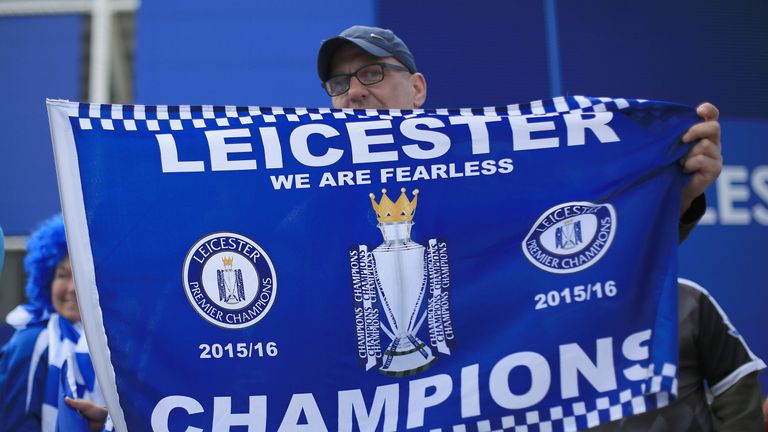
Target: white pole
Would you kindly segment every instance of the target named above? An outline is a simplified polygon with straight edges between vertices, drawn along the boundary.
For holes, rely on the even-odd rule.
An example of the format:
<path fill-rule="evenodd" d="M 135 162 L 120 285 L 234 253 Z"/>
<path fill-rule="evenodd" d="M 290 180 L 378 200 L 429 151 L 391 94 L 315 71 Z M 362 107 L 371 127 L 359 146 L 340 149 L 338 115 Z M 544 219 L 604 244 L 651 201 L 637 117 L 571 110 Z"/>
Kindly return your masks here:
<path fill-rule="evenodd" d="M 93 0 L 91 14 L 91 31 L 89 77 L 89 87 L 88 98 L 90 103 L 109 103 L 110 81 L 110 60 L 109 51 L 111 44 L 112 28 L 112 14 L 111 5 L 109 0 Z"/>
<path fill-rule="evenodd" d="M 92 10 L 92 0 L 0 0 L 0 16 L 29 15 L 72 14 L 80 13 L 83 14 L 89 14 Z M 128 12 L 135 11 L 138 7 L 138 0 L 112 0 L 110 4 L 113 12 Z"/>

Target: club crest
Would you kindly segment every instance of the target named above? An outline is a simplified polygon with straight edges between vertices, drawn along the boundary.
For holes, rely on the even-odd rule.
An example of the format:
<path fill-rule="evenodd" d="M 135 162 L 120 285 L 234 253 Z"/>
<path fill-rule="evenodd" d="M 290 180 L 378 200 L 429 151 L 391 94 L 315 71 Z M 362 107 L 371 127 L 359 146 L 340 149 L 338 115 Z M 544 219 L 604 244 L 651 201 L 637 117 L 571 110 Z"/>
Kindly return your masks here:
<path fill-rule="evenodd" d="M 614 207 L 609 204 L 597 204 L 586 202 L 570 202 L 555 206 L 544 212 L 535 223 L 522 243 L 523 252 L 531 263 L 548 272 L 564 274 L 578 272 L 596 263 L 608 250 L 612 242 L 616 229 L 616 217 Z"/>
<path fill-rule="evenodd" d="M 211 323 L 221 327 L 233 329 L 248 327 L 258 322 L 266 315 L 273 304 L 277 288 L 274 266 L 265 251 L 251 239 L 236 233 L 213 233 L 196 242 L 190 249 L 185 260 L 183 272 L 183 282 L 186 296 L 197 313 Z"/>

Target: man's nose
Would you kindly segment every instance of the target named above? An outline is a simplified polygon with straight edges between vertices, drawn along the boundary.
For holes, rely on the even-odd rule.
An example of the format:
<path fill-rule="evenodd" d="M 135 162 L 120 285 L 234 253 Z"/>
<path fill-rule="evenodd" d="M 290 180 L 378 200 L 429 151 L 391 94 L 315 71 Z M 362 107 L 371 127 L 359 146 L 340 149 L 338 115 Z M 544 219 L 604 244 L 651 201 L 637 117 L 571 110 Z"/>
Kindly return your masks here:
<path fill-rule="evenodd" d="M 354 76 L 350 78 L 349 97 L 352 101 L 363 99 L 367 97 L 368 91 L 367 86 L 364 85 Z"/>

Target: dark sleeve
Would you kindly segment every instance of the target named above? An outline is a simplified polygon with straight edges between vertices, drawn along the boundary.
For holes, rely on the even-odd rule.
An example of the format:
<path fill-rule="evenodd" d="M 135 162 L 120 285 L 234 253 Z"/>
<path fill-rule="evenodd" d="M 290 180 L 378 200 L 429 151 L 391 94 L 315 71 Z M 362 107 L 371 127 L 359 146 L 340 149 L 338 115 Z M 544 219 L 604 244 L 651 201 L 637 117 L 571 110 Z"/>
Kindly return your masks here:
<path fill-rule="evenodd" d="M 706 212 L 706 199 L 704 194 L 701 194 L 693 200 L 690 207 L 686 211 L 680 218 L 678 226 L 679 230 L 679 243 L 682 243 L 688 236 Z"/>
<path fill-rule="evenodd" d="M 742 378 L 713 400 L 711 407 L 714 416 L 720 423 L 719 432 L 760 431 L 763 425 L 762 399 L 757 372 L 752 372 Z"/>
<path fill-rule="evenodd" d="M 697 340 L 698 350 L 698 362 L 701 374 L 707 382 L 714 396 L 718 397 L 746 375 L 764 368 L 765 364 L 750 351 L 745 342 L 716 302 L 707 292 L 703 290 L 699 303 L 699 331 Z"/>

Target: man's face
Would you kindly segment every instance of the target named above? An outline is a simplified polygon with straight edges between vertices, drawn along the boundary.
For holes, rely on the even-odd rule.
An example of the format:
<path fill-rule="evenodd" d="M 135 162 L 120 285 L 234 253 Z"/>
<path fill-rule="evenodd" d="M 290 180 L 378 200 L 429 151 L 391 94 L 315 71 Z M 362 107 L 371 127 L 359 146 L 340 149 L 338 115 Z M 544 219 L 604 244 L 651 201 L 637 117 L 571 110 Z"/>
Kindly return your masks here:
<path fill-rule="evenodd" d="M 334 108 L 384 109 L 410 109 L 419 108 L 424 102 L 426 95 L 426 85 L 423 75 L 419 73 L 411 74 L 407 72 L 385 69 L 385 77 L 381 82 L 367 86 L 360 83 L 355 77 L 351 78 L 349 91 L 341 95 L 332 98 L 332 104 Z M 352 43 L 339 48 L 333 58 L 331 64 L 330 76 L 354 72 L 363 66 L 380 62 L 403 65 L 392 57 L 379 58 L 371 55 Z"/>

